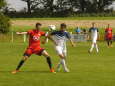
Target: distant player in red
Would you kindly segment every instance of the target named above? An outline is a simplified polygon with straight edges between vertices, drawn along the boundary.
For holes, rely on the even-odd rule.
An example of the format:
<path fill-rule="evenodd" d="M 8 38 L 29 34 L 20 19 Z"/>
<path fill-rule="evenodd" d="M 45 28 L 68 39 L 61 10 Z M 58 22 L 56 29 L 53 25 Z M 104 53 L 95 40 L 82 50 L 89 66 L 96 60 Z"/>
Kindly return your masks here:
<path fill-rule="evenodd" d="M 19 72 L 20 67 L 21 67 L 28 58 L 33 54 L 40 55 L 38 56 L 44 55 L 42 56 L 46 57 L 47 62 L 49 66 L 51 72 L 54 72 L 54 69 L 52 67 L 52 63 L 49 55 L 44 48 L 41 48 L 40 44 L 40 40 L 41 36 L 46 36 L 45 32 L 44 32 L 40 30 L 41 28 L 41 24 L 39 23 L 36 24 L 36 29 L 30 30 L 27 32 L 17 32 L 17 34 L 25 34 L 29 35 L 29 45 L 26 50 L 23 56 L 24 56 L 22 60 L 20 62 L 15 71 L 11 72 L 14 74 L 18 72 Z"/>
<path fill-rule="evenodd" d="M 107 43 L 108 47 L 112 47 L 112 28 L 110 28 L 110 24 L 108 24 L 108 26 L 105 30 L 105 36 Z"/>

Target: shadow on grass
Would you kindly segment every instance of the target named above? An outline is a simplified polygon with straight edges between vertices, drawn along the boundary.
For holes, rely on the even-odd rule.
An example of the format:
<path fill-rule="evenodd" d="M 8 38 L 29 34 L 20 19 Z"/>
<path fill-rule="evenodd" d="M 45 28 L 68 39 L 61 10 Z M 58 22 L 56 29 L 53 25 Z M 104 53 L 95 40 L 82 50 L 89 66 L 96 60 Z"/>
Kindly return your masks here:
<path fill-rule="evenodd" d="M 40 74 L 52 73 L 49 71 L 36 71 L 32 70 L 34 71 L 30 71 L 26 70 L 28 71 L 21 71 L 17 73 L 42 73 Z M 13 71 L 0 71 L 2 73 L 11 73 Z"/>

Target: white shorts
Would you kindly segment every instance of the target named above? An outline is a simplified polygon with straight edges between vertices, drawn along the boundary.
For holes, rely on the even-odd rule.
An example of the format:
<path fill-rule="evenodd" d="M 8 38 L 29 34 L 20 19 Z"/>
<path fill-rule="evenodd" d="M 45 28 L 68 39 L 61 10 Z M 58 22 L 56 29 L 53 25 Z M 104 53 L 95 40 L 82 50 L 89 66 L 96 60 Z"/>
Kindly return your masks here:
<path fill-rule="evenodd" d="M 97 41 L 97 37 L 93 38 L 92 39 L 92 43 L 96 43 Z"/>
<path fill-rule="evenodd" d="M 55 48 L 57 53 L 60 55 L 64 55 L 66 58 L 67 54 L 67 51 L 66 46 L 56 46 Z"/>

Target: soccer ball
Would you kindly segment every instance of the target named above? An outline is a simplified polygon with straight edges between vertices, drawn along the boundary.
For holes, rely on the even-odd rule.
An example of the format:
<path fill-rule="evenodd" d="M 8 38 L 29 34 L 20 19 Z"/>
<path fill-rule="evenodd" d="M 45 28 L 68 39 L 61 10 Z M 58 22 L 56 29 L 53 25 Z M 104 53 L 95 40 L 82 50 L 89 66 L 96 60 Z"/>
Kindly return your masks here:
<path fill-rule="evenodd" d="M 56 30 L 56 26 L 54 25 L 50 25 L 48 26 L 49 30 L 49 31 L 53 31 Z"/>

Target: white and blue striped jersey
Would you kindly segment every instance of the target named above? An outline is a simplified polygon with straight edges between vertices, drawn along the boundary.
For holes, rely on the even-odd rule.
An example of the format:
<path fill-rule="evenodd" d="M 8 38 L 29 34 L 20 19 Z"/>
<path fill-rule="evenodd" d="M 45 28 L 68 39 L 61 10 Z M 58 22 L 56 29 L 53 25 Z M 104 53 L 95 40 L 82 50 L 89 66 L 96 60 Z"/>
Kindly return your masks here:
<path fill-rule="evenodd" d="M 71 39 L 71 37 L 69 33 L 70 32 L 64 31 L 55 31 L 50 34 L 52 35 L 54 40 L 57 44 L 59 46 L 65 46 L 66 44 L 67 39 Z"/>
<path fill-rule="evenodd" d="M 90 34 L 91 32 L 91 37 L 94 38 L 96 37 L 97 39 L 98 35 L 98 31 L 99 32 L 98 28 L 95 28 L 93 27 L 89 29 Z"/>

